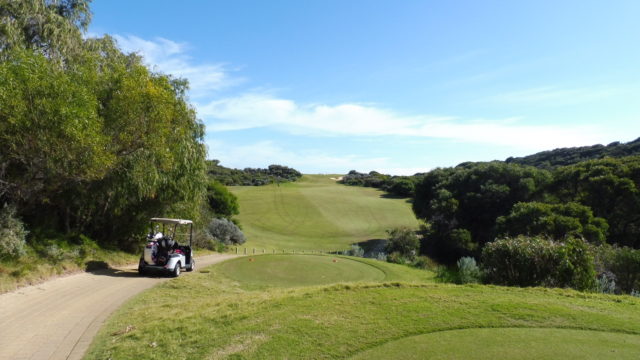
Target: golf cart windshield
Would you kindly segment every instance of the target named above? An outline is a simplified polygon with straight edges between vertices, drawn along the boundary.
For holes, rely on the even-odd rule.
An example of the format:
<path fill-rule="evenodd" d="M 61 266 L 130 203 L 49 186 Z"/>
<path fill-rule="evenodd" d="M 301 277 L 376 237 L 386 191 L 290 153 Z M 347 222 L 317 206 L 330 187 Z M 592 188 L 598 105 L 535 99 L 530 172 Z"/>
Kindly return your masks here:
<path fill-rule="evenodd" d="M 188 239 L 190 247 L 192 240 L 192 230 L 193 222 L 190 220 L 181 219 L 161 218 L 150 218 L 151 226 L 151 233 L 155 234 L 161 231 L 157 224 L 162 224 L 162 228 L 161 232 L 163 236 L 167 236 L 176 241 L 183 240 L 183 244 Z M 189 225 L 189 229 L 188 232 L 181 233 L 177 233 L 178 227 L 181 225 Z"/>

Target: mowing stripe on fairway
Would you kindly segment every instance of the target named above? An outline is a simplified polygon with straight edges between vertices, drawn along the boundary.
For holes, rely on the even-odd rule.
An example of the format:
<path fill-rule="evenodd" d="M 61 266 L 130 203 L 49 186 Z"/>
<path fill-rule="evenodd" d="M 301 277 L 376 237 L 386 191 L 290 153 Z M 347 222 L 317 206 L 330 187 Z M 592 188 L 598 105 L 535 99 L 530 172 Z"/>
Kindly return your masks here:
<path fill-rule="evenodd" d="M 377 189 L 339 185 L 327 175 L 305 175 L 299 182 L 262 186 L 242 186 L 230 187 L 231 191 L 238 196 L 241 212 L 238 217 L 248 241 L 245 246 L 249 248 L 272 250 L 336 250 L 348 248 L 350 244 L 368 240 L 386 238 L 386 230 L 399 226 L 418 227 L 418 223 L 406 199 L 397 199 L 385 198 L 383 192 Z"/>
<path fill-rule="evenodd" d="M 341 282 L 370 281 L 380 281 L 385 279 L 386 273 L 376 267 L 366 263 L 352 260 L 344 257 L 340 257 L 313 255 L 261 255 L 250 257 L 244 257 L 225 262 L 220 265 L 221 272 L 228 277 L 248 287 L 287 287 L 319 285 Z"/>
<path fill-rule="evenodd" d="M 371 360 L 380 359 L 401 358 L 406 360 L 419 359 L 441 360 L 454 359 L 484 360 L 503 359 L 536 360 L 540 359 L 593 360 L 606 359 L 635 360 L 640 358 L 640 336 L 631 334 L 569 329 L 529 328 L 478 328 L 443 331 L 408 337 L 394 341 L 366 350 L 353 357 L 354 360 L 364 359 Z"/>

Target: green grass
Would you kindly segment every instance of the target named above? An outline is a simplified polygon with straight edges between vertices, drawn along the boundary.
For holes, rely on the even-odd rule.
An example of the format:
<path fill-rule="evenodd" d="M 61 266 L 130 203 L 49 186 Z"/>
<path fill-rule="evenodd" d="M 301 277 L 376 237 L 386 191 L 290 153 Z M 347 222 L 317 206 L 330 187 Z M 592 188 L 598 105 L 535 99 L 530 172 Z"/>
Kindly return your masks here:
<path fill-rule="evenodd" d="M 340 256 L 316 255 L 263 255 L 251 257 L 244 257 L 224 262 L 219 269 L 222 274 L 249 289 L 255 289 L 271 287 L 294 287 L 329 284 L 341 282 L 410 280 L 429 280 L 431 273 L 393 264 L 384 263 L 373 260 L 344 257 Z"/>
<path fill-rule="evenodd" d="M 106 249 L 101 247 L 93 241 L 87 238 L 71 241 L 62 237 L 44 239 L 36 246 L 27 246 L 25 255 L 17 259 L 5 259 L 0 262 L 0 293 L 11 291 L 21 286 L 37 284 L 59 275 L 88 270 L 90 271 L 113 266 L 136 263 L 140 255 L 112 249 Z"/>
<path fill-rule="evenodd" d="M 257 287 L 251 284 L 251 277 L 261 277 L 259 267 L 231 278 L 224 275 L 227 271 L 244 267 L 222 263 L 191 275 L 167 282 L 138 296 L 118 311 L 100 332 L 87 355 L 88 359 L 125 358 L 150 359 L 214 359 L 221 358 L 244 359 L 325 358 L 330 359 L 347 358 L 371 352 L 393 351 L 394 341 L 425 334 L 444 334 L 443 331 L 465 329 L 489 329 L 495 336 L 462 336 L 458 346 L 451 347 L 464 355 L 502 346 L 501 328 L 591 330 L 609 334 L 592 343 L 593 349 L 605 354 L 612 344 L 606 339 L 615 339 L 620 342 L 640 336 L 640 298 L 582 293 L 571 290 L 536 288 L 528 289 L 475 285 L 462 286 L 432 283 L 418 275 L 426 272 L 381 262 L 377 266 L 386 274 L 382 282 L 360 282 L 308 287 Z M 579 344 L 585 338 L 566 331 L 557 331 L 555 343 Z M 515 339 L 509 347 L 515 351 L 536 350 L 527 343 L 520 344 Z M 557 353 L 539 350 L 537 358 L 557 358 Z M 304 255 L 291 255 L 286 261 L 312 261 Z M 280 257 L 266 256 L 261 260 L 267 262 Z M 303 282 L 307 275 L 302 274 L 295 281 Z M 602 358 L 618 359 L 617 353 Z M 539 341 L 535 332 L 531 343 Z M 394 278 L 403 281 L 388 281 Z"/>
<path fill-rule="evenodd" d="M 271 250 L 336 250 L 348 248 L 349 244 L 374 239 L 386 238 L 386 230 L 398 226 L 408 226 L 417 229 L 418 223 L 406 199 L 385 198 L 383 192 L 376 189 L 341 185 L 330 179 L 331 175 L 306 175 L 297 182 L 255 187 L 251 186 L 230 187 L 231 191 L 238 196 L 241 212 L 238 217 L 248 240 L 244 247 Z"/>
<path fill-rule="evenodd" d="M 369 360 L 399 358 L 407 360 L 420 359 L 440 360 L 453 359 L 483 360 L 504 359 L 534 360 L 543 359 L 583 360 L 618 359 L 637 360 L 640 354 L 640 336 L 636 335 L 593 331 L 560 329 L 500 328 L 486 328 L 482 329 L 467 329 L 438 332 L 410 337 L 395 341 L 370 349 L 355 356 L 354 360 L 365 359 Z"/>
<path fill-rule="evenodd" d="M 576 358 L 620 359 L 640 357 L 640 298 L 584 293 L 571 290 L 536 288 L 513 288 L 492 286 L 435 284 L 432 272 L 366 259 L 325 255 L 261 255 L 234 259 L 164 283 L 139 295 L 116 312 L 99 332 L 87 355 L 87 359 L 264 359 L 423 358 L 427 355 L 442 359 L 527 358 L 537 359 Z M 333 250 L 346 248 L 351 243 L 386 237 L 385 230 L 400 225 L 417 227 L 417 223 L 406 200 L 383 198 L 381 192 L 370 188 L 350 187 L 337 184 L 327 176 L 305 176 L 300 182 L 262 187 L 236 187 L 231 190 L 238 195 L 241 207 L 240 219 L 248 239 L 247 247 L 271 250 Z"/>

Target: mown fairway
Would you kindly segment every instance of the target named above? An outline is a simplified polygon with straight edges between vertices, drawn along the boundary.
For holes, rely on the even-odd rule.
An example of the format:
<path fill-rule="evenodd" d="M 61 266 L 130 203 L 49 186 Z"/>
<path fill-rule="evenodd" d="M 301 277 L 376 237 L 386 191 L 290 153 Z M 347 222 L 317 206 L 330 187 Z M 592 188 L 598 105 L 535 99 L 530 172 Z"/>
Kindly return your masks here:
<path fill-rule="evenodd" d="M 385 231 L 391 228 L 402 225 L 417 228 L 418 223 L 406 199 L 392 199 L 383 197 L 383 192 L 372 188 L 354 187 L 337 184 L 331 175 L 305 175 L 299 182 L 265 186 L 229 187 L 239 198 L 241 213 L 238 217 L 248 240 L 245 246 L 251 248 L 273 250 L 336 250 L 348 248 L 351 243 L 387 237 Z"/>
<path fill-rule="evenodd" d="M 528 289 L 473 285 L 463 286 L 430 283 L 425 271 L 365 259 L 385 274 L 384 280 L 323 286 L 281 287 L 276 280 L 272 287 L 256 286 L 252 277 L 264 279 L 260 265 L 249 271 L 241 264 L 250 263 L 246 256 L 230 263 L 222 263 L 192 275 L 167 282 L 139 296 L 116 313 L 101 331 L 87 357 L 91 359 L 225 359 L 284 359 L 395 358 L 420 359 L 433 353 L 439 359 L 485 359 L 488 353 L 502 359 L 544 359 L 571 358 L 632 359 L 640 357 L 640 299 L 631 297 L 587 294 L 569 290 L 533 288 Z M 301 263 L 318 256 L 299 259 L 308 255 L 277 256 L 284 262 Z M 308 282 L 308 275 L 298 271 L 299 277 L 289 273 L 291 283 Z M 260 260 L 258 255 L 254 264 L 267 264 L 275 258 Z M 462 329 L 485 329 L 466 332 L 449 331 Z M 224 273 L 239 270 L 229 279 Z M 352 261 L 339 256 L 340 261 Z"/>
<path fill-rule="evenodd" d="M 316 256 L 312 255 L 300 256 L 278 255 L 268 255 L 255 257 L 235 259 L 227 262 L 220 269 L 224 275 L 250 287 L 269 287 L 273 286 L 290 287 L 329 284 L 339 282 L 366 281 L 377 281 L 385 279 L 385 273 L 377 267 L 358 261 L 345 258 L 336 258 L 328 256 Z"/>
<path fill-rule="evenodd" d="M 475 329 L 451 330 L 420 335 L 390 342 L 358 354 L 352 359 L 357 360 L 391 359 L 402 353 L 402 359 L 408 360 L 419 359 L 439 360 L 444 359 L 456 359 L 464 355 L 464 359 L 479 360 L 510 359 L 528 360 L 547 359 L 580 360 L 589 359 L 595 360 L 606 359 L 634 360 L 638 359 L 640 348 L 640 335 L 568 329 L 520 328 L 483 328 Z"/>
<path fill-rule="evenodd" d="M 237 281 L 243 289 L 254 289 L 272 287 L 294 287 L 329 284 L 344 282 L 363 282 L 400 280 L 411 281 L 428 281 L 433 277 L 432 273 L 368 259 L 338 256 L 318 255 L 263 255 L 254 257 L 244 257 L 225 262 L 219 268 L 220 272 L 230 279 Z"/>

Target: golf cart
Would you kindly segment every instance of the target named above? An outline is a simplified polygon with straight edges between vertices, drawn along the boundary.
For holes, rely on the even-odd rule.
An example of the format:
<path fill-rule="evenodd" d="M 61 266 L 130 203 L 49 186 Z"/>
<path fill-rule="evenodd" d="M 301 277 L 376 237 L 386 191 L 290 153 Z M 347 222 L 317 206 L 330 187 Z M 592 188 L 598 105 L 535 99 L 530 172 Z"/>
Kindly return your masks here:
<path fill-rule="evenodd" d="M 160 218 L 150 218 L 151 231 L 147 236 L 147 241 L 141 257 L 138 268 L 139 274 L 143 275 L 153 271 L 167 273 L 174 277 L 178 277 L 182 269 L 192 272 L 195 268 L 195 261 L 193 258 L 193 251 L 191 246 L 193 234 L 193 224 L 191 220 Z M 185 244 L 188 237 L 188 245 L 180 245 L 178 240 L 182 240 Z"/>

